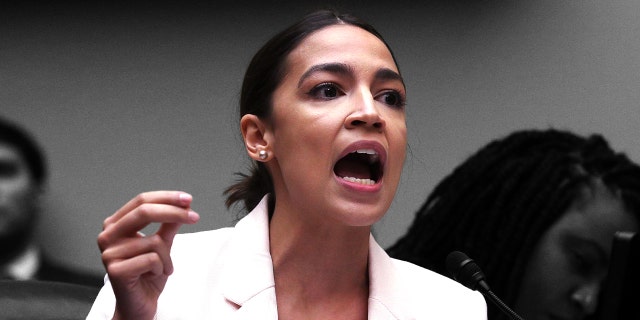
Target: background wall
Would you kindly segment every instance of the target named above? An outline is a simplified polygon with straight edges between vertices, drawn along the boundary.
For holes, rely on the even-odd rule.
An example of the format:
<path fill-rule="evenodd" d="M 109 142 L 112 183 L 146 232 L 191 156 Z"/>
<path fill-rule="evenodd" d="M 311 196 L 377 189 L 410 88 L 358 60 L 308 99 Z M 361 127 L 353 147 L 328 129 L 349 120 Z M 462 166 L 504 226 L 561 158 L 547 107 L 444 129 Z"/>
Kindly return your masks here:
<path fill-rule="evenodd" d="M 47 202 L 40 224 L 40 237 L 47 251 L 71 265 L 102 272 L 96 240 L 103 220 L 138 192 L 156 189 L 181 189 L 194 194 L 194 207 L 204 218 L 198 225 L 181 230 L 187 232 L 232 225 L 237 215 L 224 209 L 222 191 L 235 180 L 232 172 L 243 171 L 248 164 L 238 135 L 236 109 L 243 71 L 255 50 L 274 33 L 317 6 L 285 1 L 255 4 L 236 1 L 201 4 L 111 4 L 61 3 L 45 6 L 4 4 L 0 8 L 0 114 L 27 126 L 47 150 L 51 171 Z M 336 7 L 363 17 L 379 29 L 394 49 L 408 87 L 409 99 L 407 108 L 410 150 L 398 194 L 387 216 L 375 226 L 375 234 L 383 247 L 392 244 L 405 230 L 433 185 L 466 157 L 488 141 L 516 129 L 558 127 L 584 133 L 599 132 L 635 160 L 640 161 L 640 89 L 640 0 L 458 1 L 436 1 L 358 1 L 334 2 Z"/>

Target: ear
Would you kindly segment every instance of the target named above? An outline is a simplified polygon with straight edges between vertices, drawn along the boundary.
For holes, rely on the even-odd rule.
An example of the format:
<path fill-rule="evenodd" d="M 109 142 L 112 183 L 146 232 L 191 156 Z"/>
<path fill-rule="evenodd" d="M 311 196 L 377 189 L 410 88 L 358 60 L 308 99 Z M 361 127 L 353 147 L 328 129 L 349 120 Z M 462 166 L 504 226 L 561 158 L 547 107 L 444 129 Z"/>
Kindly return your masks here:
<path fill-rule="evenodd" d="M 270 132 L 266 123 L 256 115 L 250 114 L 246 114 L 241 118 L 240 123 L 241 131 L 247 152 L 250 157 L 255 160 L 264 162 L 268 161 L 271 157 L 272 152 L 269 149 L 271 146 L 270 142 L 271 138 Z M 263 156 L 259 156 L 261 151 L 266 153 L 266 158 Z"/>

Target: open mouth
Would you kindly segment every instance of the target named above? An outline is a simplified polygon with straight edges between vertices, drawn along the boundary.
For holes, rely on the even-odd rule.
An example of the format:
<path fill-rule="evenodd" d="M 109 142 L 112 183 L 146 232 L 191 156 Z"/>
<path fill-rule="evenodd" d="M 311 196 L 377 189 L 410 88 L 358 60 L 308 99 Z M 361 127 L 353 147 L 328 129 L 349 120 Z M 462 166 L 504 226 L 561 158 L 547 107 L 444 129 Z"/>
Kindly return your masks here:
<path fill-rule="evenodd" d="M 337 162 L 334 167 L 334 172 L 336 175 L 344 180 L 354 183 L 366 185 L 372 185 L 376 183 L 381 179 L 383 170 L 379 155 L 374 149 L 360 149 L 346 155 Z"/>

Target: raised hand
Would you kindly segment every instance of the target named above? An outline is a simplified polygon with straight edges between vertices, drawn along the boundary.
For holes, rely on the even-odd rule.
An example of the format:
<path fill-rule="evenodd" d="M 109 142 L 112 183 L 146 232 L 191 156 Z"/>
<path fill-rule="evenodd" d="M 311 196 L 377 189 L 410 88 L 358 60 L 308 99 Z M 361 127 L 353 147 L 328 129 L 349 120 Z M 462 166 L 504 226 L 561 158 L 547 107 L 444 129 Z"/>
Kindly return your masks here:
<path fill-rule="evenodd" d="M 179 191 L 155 191 L 139 194 L 103 222 L 103 230 L 98 237 L 98 244 L 102 254 L 102 260 L 108 274 L 116 299 L 115 319 L 152 319 L 156 313 L 158 297 L 164 288 L 169 275 L 173 272 L 173 265 L 170 256 L 170 251 L 174 237 L 182 224 L 195 224 L 199 219 L 199 215 L 190 209 L 193 196 Z M 159 229 L 153 234 L 145 236 L 138 231 L 153 223 L 160 223 Z"/>

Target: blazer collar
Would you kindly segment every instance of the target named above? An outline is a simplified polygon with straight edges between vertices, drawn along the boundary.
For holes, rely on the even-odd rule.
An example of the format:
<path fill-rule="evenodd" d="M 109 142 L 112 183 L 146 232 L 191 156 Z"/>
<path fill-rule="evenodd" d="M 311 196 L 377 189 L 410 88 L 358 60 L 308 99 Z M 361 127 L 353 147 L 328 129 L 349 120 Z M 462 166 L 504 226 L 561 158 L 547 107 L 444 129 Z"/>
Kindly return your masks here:
<path fill-rule="evenodd" d="M 274 289 L 274 282 L 273 267 L 269 247 L 269 227 L 267 203 L 268 196 L 265 196 L 254 210 L 236 224 L 234 232 L 230 241 L 230 255 L 222 270 L 224 277 L 222 285 L 223 295 L 232 302 L 240 306 L 258 294 L 268 289 Z"/>
<path fill-rule="evenodd" d="M 269 246 L 269 222 L 267 208 L 267 195 L 253 210 L 236 224 L 234 233 L 231 239 L 229 248 L 231 253 L 222 270 L 223 280 L 222 288 L 224 297 L 249 312 L 246 307 L 258 303 L 264 305 L 273 305 L 273 310 L 277 315 L 275 296 L 275 286 L 272 263 Z M 404 291 L 398 285 L 396 271 L 392 260 L 370 234 L 369 247 L 369 279 L 370 283 L 369 306 L 369 319 L 403 319 L 402 310 L 406 310 L 401 296 L 393 293 Z M 266 314 L 261 317 L 265 318 Z"/>
<path fill-rule="evenodd" d="M 402 294 L 407 289 L 402 287 L 402 283 L 398 277 L 398 273 L 392 260 L 385 251 L 376 241 L 372 235 L 370 235 L 369 246 L 369 279 L 370 283 L 369 304 L 369 319 L 404 319 L 408 317 L 403 313 L 407 310 L 411 310 L 410 306 L 405 306 L 406 302 Z"/>

